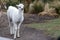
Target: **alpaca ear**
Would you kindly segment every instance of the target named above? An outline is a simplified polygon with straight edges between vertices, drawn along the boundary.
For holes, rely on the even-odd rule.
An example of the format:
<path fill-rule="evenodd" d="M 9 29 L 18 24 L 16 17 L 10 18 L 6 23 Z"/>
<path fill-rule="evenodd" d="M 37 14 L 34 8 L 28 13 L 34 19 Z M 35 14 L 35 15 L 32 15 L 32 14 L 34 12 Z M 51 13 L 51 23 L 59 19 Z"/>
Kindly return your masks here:
<path fill-rule="evenodd" d="M 20 5 L 15 5 L 18 7 Z"/>
<path fill-rule="evenodd" d="M 24 5 L 23 4 L 23 6 L 24 6 Z"/>

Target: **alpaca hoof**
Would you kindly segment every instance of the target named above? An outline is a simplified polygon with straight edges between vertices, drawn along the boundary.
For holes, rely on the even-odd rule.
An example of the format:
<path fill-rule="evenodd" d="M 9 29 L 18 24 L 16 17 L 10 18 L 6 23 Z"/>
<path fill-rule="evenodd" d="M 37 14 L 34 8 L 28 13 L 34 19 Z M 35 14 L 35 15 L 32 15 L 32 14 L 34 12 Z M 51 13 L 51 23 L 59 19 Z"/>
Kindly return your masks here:
<path fill-rule="evenodd" d="M 12 35 L 13 35 L 13 33 L 9 33 Z"/>
<path fill-rule="evenodd" d="M 14 37 L 14 40 L 17 38 L 15 37 Z"/>
<path fill-rule="evenodd" d="M 16 40 L 16 38 L 13 39 Z"/>
<path fill-rule="evenodd" d="M 19 38 L 21 37 L 16 37 Z"/>
<path fill-rule="evenodd" d="M 12 37 L 14 34 L 11 34 Z"/>
<path fill-rule="evenodd" d="M 15 34 L 12 34 L 10 33 L 11 36 Z"/>
<path fill-rule="evenodd" d="M 20 36 L 17 36 L 17 38 L 20 38 Z"/>

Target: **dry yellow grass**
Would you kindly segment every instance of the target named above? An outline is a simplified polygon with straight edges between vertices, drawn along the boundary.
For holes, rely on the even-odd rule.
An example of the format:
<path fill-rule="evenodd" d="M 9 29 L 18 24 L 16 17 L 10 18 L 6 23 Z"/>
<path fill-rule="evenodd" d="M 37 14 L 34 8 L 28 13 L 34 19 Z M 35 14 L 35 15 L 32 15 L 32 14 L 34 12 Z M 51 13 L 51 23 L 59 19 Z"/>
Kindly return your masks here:
<path fill-rule="evenodd" d="M 52 2 L 51 1 L 50 6 L 52 6 L 59 7 L 60 5 L 60 1 L 57 0 Z"/>
<path fill-rule="evenodd" d="M 40 16 L 40 15 L 44 16 L 45 15 L 53 16 L 57 16 L 58 14 L 56 12 L 55 8 L 49 8 L 49 4 L 47 3 L 44 8 L 44 11 L 39 13 L 38 15 Z"/>

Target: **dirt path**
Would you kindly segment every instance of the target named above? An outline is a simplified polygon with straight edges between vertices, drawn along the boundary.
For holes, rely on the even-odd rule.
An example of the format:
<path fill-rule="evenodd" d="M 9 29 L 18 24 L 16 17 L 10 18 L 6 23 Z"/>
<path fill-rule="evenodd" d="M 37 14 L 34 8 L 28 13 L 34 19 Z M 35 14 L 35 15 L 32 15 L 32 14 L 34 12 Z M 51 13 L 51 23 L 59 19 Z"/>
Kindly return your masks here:
<path fill-rule="evenodd" d="M 33 28 L 24 27 L 22 24 L 20 32 L 20 38 L 15 39 L 18 40 L 51 40 L 51 37 L 47 37 L 49 36 L 42 34 L 45 33 L 41 30 L 37 30 Z M 8 38 L 12 38 L 14 37 L 9 34 L 9 30 L 8 27 L 4 27 L 3 29 L 3 26 L 0 30 L 0 36 L 6 37 Z"/>
<path fill-rule="evenodd" d="M 44 35 L 44 34 L 43 30 L 37 30 L 33 28 L 30 28 L 26 27 L 23 23 L 20 30 L 20 38 L 15 39 L 18 40 L 52 40 L 50 36 Z M 9 30 L 8 23 L 6 15 L 2 15 L 4 16 L 0 17 L 0 36 L 11 38 L 12 38 L 14 37 L 9 34 Z"/>

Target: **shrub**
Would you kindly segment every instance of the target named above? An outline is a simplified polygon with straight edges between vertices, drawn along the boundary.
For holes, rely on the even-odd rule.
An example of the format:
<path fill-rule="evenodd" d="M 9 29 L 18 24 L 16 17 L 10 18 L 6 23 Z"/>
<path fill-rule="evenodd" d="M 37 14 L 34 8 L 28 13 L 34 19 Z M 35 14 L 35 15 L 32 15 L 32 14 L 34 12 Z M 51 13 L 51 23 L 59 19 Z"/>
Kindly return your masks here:
<path fill-rule="evenodd" d="M 25 3 L 24 6 L 25 4 L 24 8 L 24 12 L 27 13 L 29 9 L 28 10 L 29 6 L 27 5 L 29 5 L 26 1 Z"/>
<path fill-rule="evenodd" d="M 24 11 L 26 14 L 29 10 L 29 6 L 31 2 L 32 3 L 36 0 L 24 0 L 24 4 L 25 6 Z"/>
<path fill-rule="evenodd" d="M 60 5 L 59 7 L 55 7 L 57 14 L 60 14 Z"/>
<path fill-rule="evenodd" d="M 8 0 L 10 1 L 6 3 L 7 9 L 9 5 L 10 6 L 16 6 L 16 4 L 20 3 L 18 2 L 20 1 L 14 2 L 10 0 Z"/>
<path fill-rule="evenodd" d="M 53 0 L 42 0 L 43 3 L 47 3 L 48 2 L 49 3 L 55 1 Z"/>
<path fill-rule="evenodd" d="M 37 4 L 36 4 L 32 7 L 34 8 L 34 12 L 37 13 L 42 12 L 43 11 L 43 7 L 40 3 L 39 5 Z"/>
<path fill-rule="evenodd" d="M 39 13 L 39 12 L 42 12 L 44 8 L 44 4 L 41 2 L 40 1 L 36 1 L 32 3 L 34 5 L 30 8 L 30 11 L 29 11 L 31 13 L 32 12 L 32 13 Z M 31 9 L 31 8 L 33 8 Z M 31 11 L 32 10 L 32 11 Z"/>
<path fill-rule="evenodd" d="M 54 9 L 56 10 L 57 14 L 60 14 L 60 1 L 55 1 L 51 3 L 50 2 L 50 7 L 56 8 Z"/>

